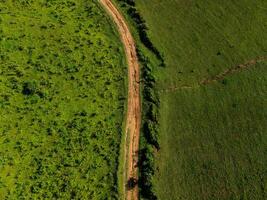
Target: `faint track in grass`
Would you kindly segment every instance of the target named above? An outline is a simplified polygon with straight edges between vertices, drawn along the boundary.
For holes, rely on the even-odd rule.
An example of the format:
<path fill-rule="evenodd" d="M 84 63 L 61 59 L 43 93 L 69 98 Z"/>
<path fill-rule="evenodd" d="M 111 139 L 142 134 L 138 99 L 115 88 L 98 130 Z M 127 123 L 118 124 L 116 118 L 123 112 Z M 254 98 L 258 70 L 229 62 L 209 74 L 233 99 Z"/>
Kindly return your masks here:
<path fill-rule="evenodd" d="M 200 82 L 201 85 L 206 85 L 211 83 L 214 82 L 222 80 L 227 76 L 241 71 L 249 68 L 254 66 L 259 62 L 265 61 L 267 60 L 267 56 L 263 56 L 247 61 L 246 63 L 240 64 L 232 68 L 228 69 L 221 73 L 211 78 L 206 79 Z"/>
<path fill-rule="evenodd" d="M 260 62 L 267 61 L 267 56 L 262 56 L 248 61 L 244 63 L 228 69 L 221 73 L 213 77 L 204 79 L 194 86 L 186 85 L 176 86 L 172 86 L 165 89 L 163 89 L 159 92 L 171 92 L 179 90 L 194 89 L 199 88 L 200 86 L 212 84 L 212 83 L 223 80 L 225 78 L 230 75 L 237 73 L 246 69 L 248 69 L 254 66 L 258 63 Z"/>
<path fill-rule="evenodd" d="M 140 72 L 137 54 L 134 40 L 128 27 L 123 17 L 113 4 L 111 0 L 99 0 L 101 4 L 106 10 L 109 14 L 115 23 L 118 29 L 119 34 L 125 50 L 128 67 L 128 95 L 126 123 L 126 130 L 127 144 L 125 144 L 125 153 L 124 157 L 125 161 L 123 182 L 125 190 L 125 196 L 127 200 L 137 200 L 139 196 L 138 187 L 138 162 L 139 140 L 140 136 L 141 116 L 141 109 L 140 86 Z M 133 180 L 137 183 L 130 189 L 127 189 L 127 185 L 129 184 L 129 180 Z"/>

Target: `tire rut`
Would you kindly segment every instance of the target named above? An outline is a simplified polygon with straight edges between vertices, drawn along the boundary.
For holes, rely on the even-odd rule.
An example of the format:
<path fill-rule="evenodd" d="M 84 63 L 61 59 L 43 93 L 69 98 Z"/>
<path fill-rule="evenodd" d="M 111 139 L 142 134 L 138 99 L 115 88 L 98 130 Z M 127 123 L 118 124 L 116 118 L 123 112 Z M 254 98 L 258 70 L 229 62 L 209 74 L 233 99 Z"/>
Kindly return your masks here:
<path fill-rule="evenodd" d="M 123 17 L 113 4 L 111 0 L 100 0 L 100 2 L 105 9 L 109 14 L 115 23 L 118 29 L 122 43 L 123 43 L 127 61 L 128 67 L 128 95 L 126 123 L 126 128 L 125 132 L 128 142 L 125 146 L 125 153 L 124 157 L 126 161 L 124 168 L 125 173 L 123 182 L 125 187 L 125 199 L 130 200 L 137 200 L 139 196 L 138 185 L 138 161 L 139 141 L 140 137 L 141 115 L 141 109 L 140 86 L 140 72 L 138 60 L 135 43 L 130 31 Z"/>

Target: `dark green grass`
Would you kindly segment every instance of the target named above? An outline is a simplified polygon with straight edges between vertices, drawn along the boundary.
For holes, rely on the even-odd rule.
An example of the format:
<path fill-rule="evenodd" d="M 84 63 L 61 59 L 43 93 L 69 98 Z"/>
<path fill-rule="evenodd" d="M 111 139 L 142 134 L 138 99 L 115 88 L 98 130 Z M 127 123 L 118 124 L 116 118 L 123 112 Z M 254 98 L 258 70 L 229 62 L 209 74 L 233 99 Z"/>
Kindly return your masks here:
<path fill-rule="evenodd" d="M 161 72 L 161 85 L 168 85 L 171 83 L 176 85 L 191 84 L 196 84 L 204 78 L 217 74 L 228 68 L 263 55 L 267 53 L 267 36 L 266 32 L 267 22 L 267 13 L 266 15 L 267 3 L 265 0 L 259 0 L 255 1 L 249 0 L 228 1 L 222 2 L 215 0 L 198 1 L 178 0 L 168 0 L 164 1 L 156 0 L 138 0 L 137 5 L 148 25 L 148 32 L 155 45 L 165 56 L 165 60 L 167 64 L 167 69 Z M 165 73 L 164 79 L 162 73 Z"/>
<path fill-rule="evenodd" d="M 76 1 L 38 1 L 0 1 L 0 146 L 0 199 L 117 199 L 117 176 L 119 145 L 121 140 L 124 103 L 125 95 L 124 78 L 127 72 L 119 39 L 106 17 L 95 2 L 82 0 Z"/>
<path fill-rule="evenodd" d="M 240 64 L 245 63 L 258 57 L 267 55 L 267 2 L 262 0 L 219 1 L 208 0 L 202 1 L 167 0 L 163 1 L 157 0 L 144 1 L 138 0 L 137 7 L 147 23 L 149 34 L 155 46 L 164 53 L 166 66 L 156 71 L 158 89 L 160 100 L 160 112 L 159 135 L 160 151 L 155 154 L 155 161 L 154 190 L 159 199 L 179 199 L 188 200 L 197 199 L 201 200 L 206 199 L 266 199 L 267 187 L 266 167 L 267 140 L 266 136 L 267 98 L 266 86 L 267 82 L 266 61 L 258 63 L 249 69 L 228 76 L 224 79 L 204 86 L 200 85 L 201 81 L 212 77 Z M 191 86 L 187 89 L 165 90 L 169 87 Z"/>

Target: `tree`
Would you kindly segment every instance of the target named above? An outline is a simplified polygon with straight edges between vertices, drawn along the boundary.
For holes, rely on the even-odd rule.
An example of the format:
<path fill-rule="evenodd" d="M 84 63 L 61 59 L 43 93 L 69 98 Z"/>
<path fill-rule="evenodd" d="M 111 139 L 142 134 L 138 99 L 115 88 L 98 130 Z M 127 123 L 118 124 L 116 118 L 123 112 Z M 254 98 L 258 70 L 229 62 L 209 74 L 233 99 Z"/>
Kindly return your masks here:
<path fill-rule="evenodd" d="M 131 189 L 135 188 L 135 187 L 138 183 L 137 179 L 136 179 L 133 177 L 129 178 L 129 180 L 127 182 L 127 190 L 131 190 Z"/>
<path fill-rule="evenodd" d="M 25 95 L 32 95 L 36 93 L 37 89 L 37 85 L 36 81 L 28 81 L 23 84 L 23 88 L 22 93 Z"/>

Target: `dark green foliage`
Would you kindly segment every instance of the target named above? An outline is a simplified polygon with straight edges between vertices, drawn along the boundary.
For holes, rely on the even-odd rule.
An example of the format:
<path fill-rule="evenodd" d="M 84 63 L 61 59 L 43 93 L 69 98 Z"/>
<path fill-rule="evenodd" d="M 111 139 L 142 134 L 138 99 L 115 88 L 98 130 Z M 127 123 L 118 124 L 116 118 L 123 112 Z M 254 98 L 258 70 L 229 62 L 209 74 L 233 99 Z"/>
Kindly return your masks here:
<path fill-rule="evenodd" d="M 131 0 L 117 0 L 123 4 L 121 5 L 127 9 L 127 13 L 134 21 L 139 34 L 139 37 L 141 41 L 148 49 L 154 53 L 161 62 L 161 66 L 165 66 L 164 61 L 164 57 L 160 51 L 155 47 L 148 36 L 147 31 L 147 27 L 144 20 L 140 14 L 138 12 L 135 6 L 135 1 Z"/>
<path fill-rule="evenodd" d="M 141 197 L 143 199 L 150 199 L 155 200 L 157 199 L 153 191 L 152 182 L 152 178 L 154 174 L 154 160 L 153 149 L 155 148 L 159 151 L 158 136 L 158 111 L 159 101 L 157 96 L 155 93 L 155 78 L 152 73 L 151 64 L 149 58 L 143 55 L 141 51 L 138 51 L 138 56 L 142 66 L 143 90 L 142 89 L 143 97 L 143 117 L 142 119 L 143 123 L 142 130 L 143 136 L 141 145 L 141 149 L 139 153 L 140 178 L 139 184 Z"/>
<path fill-rule="evenodd" d="M 129 179 L 127 183 L 127 190 L 131 190 L 131 189 L 135 188 L 135 187 L 138 183 L 136 179 L 132 177 L 132 178 Z"/>
<path fill-rule="evenodd" d="M 140 154 L 140 158 L 139 158 L 141 163 L 140 170 L 140 175 L 141 173 L 140 180 L 141 196 L 142 199 L 157 200 L 157 198 L 154 193 L 153 188 L 152 179 L 155 172 L 154 169 L 154 154 L 152 145 L 146 144 L 146 147 L 141 149 Z"/>
<path fill-rule="evenodd" d="M 32 95 L 36 93 L 37 91 L 37 85 L 35 81 L 28 81 L 23 84 L 23 88 L 22 93 L 25 95 Z"/>

